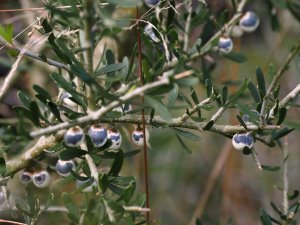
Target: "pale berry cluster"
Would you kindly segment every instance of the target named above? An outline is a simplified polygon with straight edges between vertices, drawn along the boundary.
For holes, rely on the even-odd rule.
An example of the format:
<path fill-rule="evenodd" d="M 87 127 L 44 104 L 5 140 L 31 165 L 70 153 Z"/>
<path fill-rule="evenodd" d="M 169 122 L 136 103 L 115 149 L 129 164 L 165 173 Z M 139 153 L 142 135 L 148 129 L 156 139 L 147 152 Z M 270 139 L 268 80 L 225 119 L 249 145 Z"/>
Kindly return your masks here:
<path fill-rule="evenodd" d="M 88 128 L 87 134 L 93 143 L 94 147 L 103 147 L 110 139 L 110 144 L 108 148 L 112 150 L 116 150 L 119 149 L 122 143 L 122 138 L 121 134 L 118 130 L 114 128 L 106 129 L 100 125 L 93 125 Z M 36 187 L 41 188 L 45 188 L 49 186 L 51 179 L 50 174 L 47 169 L 38 169 L 36 172 L 32 169 L 24 169 L 20 174 L 19 178 L 20 182 L 26 185 L 32 182 Z M 67 130 L 64 136 L 64 141 L 66 146 L 71 147 L 78 147 L 82 144 L 85 139 L 85 134 L 82 128 L 78 126 L 76 126 Z M 65 177 L 71 174 L 71 171 L 75 169 L 75 162 L 72 160 L 63 160 L 59 159 L 56 163 L 55 168 L 52 169 L 59 175 Z M 81 191 L 88 192 L 92 191 L 94 186 L 95 186 L 95 182 L 85 174 L 81 172 L 80 176 L 83 179 L 76 179 L 76 187 L 79 188 L 82 186 L 88 186 Z M 132 142 L 138 146 L 143 146 L 144 142 L 144 134 L 143 129 L 138 126 L 132 133 Z M 149 133 L 147 129 L 145 129 L 146 137 L 146 144 L 149 140 Z"/>
<path fill-rule="evenodd" d="M 122 143 L 122 136 L 120 132 L 115 128 L 111 128 L 107 130 L 103 127 L 98 124 L 97 125 L 93 125 L 88 128 L 87 134 L 93 143 L 94 147 L 103 147 L 109 139 L 110 143 L 108 148 L 114 150 L 119 149 Z M 85 134 L 83 129 L 79 126 L 75 126 L 68 129 L 64 136 L 64 141 L 67 147 L 79 147 L 83 142 L 85 138 Z M 143 146 L 143 139 L 144 135 L 143 130 L 138 126 L 132 133 L 132 139 L 133 143 L 139 146 Z M 149 134 L 146 128 L 146 143 L 149 139 Z"/>
<path fill-rule="evenodd" d="M 229 53 L 232 51 L 233 47 L 233 42 L 230 36 L 235 37 L 240 37 L 242 36 L 244 32 L 252 32 L 257 29 L 260 23 L 260 21 L 258 17 L 255 12 L 251 11 L 246 11 L 242 16 L 240 20 L 238 25 L 235 25 L 229 28 L 229 30 L 228 34 L 224 35 L 219 38 L 218 46 L 218 50 L 223 53 Z"/>
<path fill-rule="evenodd" d="M 20 174 L 19 178 L 20 182 L 27 185 L 28 184 L 32 182 L 36 187 L 41 188 L 45 188 L 49 186 L 51 179 L 51 177 L 48 171 L 46 170 L 40 170 L 36 171 L 28 170 L 24 169 Z"/>

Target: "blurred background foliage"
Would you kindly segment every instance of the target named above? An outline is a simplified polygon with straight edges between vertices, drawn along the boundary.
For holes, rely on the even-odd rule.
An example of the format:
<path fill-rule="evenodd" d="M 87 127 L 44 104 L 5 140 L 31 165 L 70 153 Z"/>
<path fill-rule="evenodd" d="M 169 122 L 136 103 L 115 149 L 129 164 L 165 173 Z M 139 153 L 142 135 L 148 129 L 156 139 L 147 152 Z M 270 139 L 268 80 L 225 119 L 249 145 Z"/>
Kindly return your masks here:
<path fill-rule="evenodd" d="M 280 205 L 282 200 L 282 193 L 274 185 L 282 186 L 282 171 L 271 172 L 258 170 L 251 156 L 245 156 L 231 147 L 231 140 L 213 133 L 201 133 L 201 141 L 195 142 L 185 140 L 192 151 L 192 155 L 182 150 L 173 131 L 166 129 L 158 129 L 152 128 L 150 132 L 149 166 L 151 218 L 155 220 L 157 224 L 188 224 L 197 205 L 202 211 L 202 224 L 226 224 L 229 220 L 234 224 L 252 225 L 259 223 L 259 208 L 265 208 L 268 212 L 272 212 L 270 202 L 274 202 Z M 293 11 L 294 15 L 287 9 L 281 9 L 280 2 L 277 6 L 275 1 L 251 1 L 246 8 L 255 11 L 259 16 L 261 23 L 258 29 L 253 33 L 234 39 L 234 51 L 242 53 L 247 59 L 246 63 L 238 64 L 220 56 L 206 59 L 215 67 L 209 75 L 216 87 L 221 88 L 224 84 L 228 85 L 230 93 L 236 92 L 241 79 L 248 78 L 255 80 L 255 72 L 257 67 L 261 67 L 266 74 L 271 62 L 277 69 L 289 52 L 291 47 L 299 39 L 300 31 L 300 26 L 295 17 L 300 17 L 299 11 Z M 21 78 L 5 99 L 4 104 L 0 104 L 0 119 L 14 117 L 10 106 L 19 104 L 16 94 L 19 88 L 31 94 L 33 84 L 38 84 L 55 93 L 55 86 L 50 85 L 49 68 L 39 63 L 26 58 L 19 67 Z M 288 136 L 289 150 L 289 169 L 290 191 L 299 190 L 299 175 L 300 161 L 299 146 L 300 142 L 299 137 L 300 133 L 296 130 Z M 15 36 L 39 17 L 43 16 L 45 11 L 32 11 L 0 13 L 0 24 L 13 24 Z M 122 59 L 124 55 L 130 56 L 136 40 L 134 31 L 127 31 L 106 39 L 107 43 L 118 52 L 118 58 Z M 255 148 L 259 155 L 260 160 L 266 165 L 281 165 L 283 159 L 281 150 L 277 147 L 272 148 L 257 142 Z M 300 67 L 299 56 L 291 65 L 281 82 L 281 95 L 284 96 L 299 83 Z M 142 166 L 139 157 L 125 161 L 122 175 L 135 175 L 139 182 L 138 187 L 142 191 Z M 0 9 L 7 9 L 43 7 L 42 1 L 26 0 L 1 0 Z M 226 11 L 231 15 L 233 11 L 231 1 L 217 0 L 207 1 L 209 10 L 217 17 Z M 125 19 L 124 23 L 131 24 L 127 19 L 135 17 L 135 9 L 121 8 L 113 8 L 113 19 L 118 18 Z M 4 51 L 0 49 L 0 78 L 4 78 L 13 61 Z M 63 224 L 62 213 L 47 213 L 39 224 Z M 237 111 L 229 108 L 218 122 L 222 124 L 239 124 L 236 118 Z M 9 190 L 17 196 L 24 196 L 24 187 L 15 178 L 9 185 Z M 293 108 L 288 111 L 289 121 L 299 121 L 299 108 Z M 23 44 L 28 41 L 28 30 L 17 36 L 16 42 Z M 191 42 L 195 42 L 204 27 L 200 26 L 191 33 Z M 33 50 L 46 52 L 50 58 L 52 53 L 48 46 L 33 46 Z M 45 199 L 50 191 L 34 189 L 35 194 Z M 196 92 L 205 99 L 205 89 L 201 86 L 197 86 Z M 270 19 L 270 4 L 276 5 L 271 11 L 276 13 L 277 21 Z M 183 110 L 177 110 L 174 115 L 182 115 Z M 66 190 L 72 190 L 72 185 L 62 188 Z M 243 101 L 249 101 L 249 96 L 243 96 Z M 1 219 L 10 215 L 1 213 Z M 60 198 L 54 201 L 60 203 Z M 182 1 L 176 1 L 178 5 Z"/>

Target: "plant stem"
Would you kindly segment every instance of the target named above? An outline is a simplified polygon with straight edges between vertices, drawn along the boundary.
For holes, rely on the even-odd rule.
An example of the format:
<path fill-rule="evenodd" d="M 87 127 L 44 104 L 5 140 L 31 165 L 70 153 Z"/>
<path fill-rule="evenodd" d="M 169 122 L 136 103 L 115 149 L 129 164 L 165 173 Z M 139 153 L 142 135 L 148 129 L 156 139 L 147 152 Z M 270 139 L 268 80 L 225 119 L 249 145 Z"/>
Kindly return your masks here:
<path fill-rule="evenodd" d="M 17 78 L 19 73 L 17 72 L 17 68 L 23 56 L 24 52 L 25 51 L 21 51 L 18 56 L 16 61 L 14 63 L 10 71 L 6 77 L 5 78 L 3 85 L 1 86 L 0 95 L 0 102 L 1 102 L 8 92 L 8 91 L 14 83 L 14 82 Z"/>
<path fill-rule="evenodd" d="M 284 215 L 288 215 L 288 191 L 289 187 L 288 174 L 288 138 L 286 137 L 284 138 L 283 153 L 283 193 L 283 198 L 282 203 L 283 211 Z"/>
<path fill-rule="evenodd" d="M 64 64 L 44 57 L 41 57 L 41 55 L 30 51 L 23 48 L 18 47 L 13 45 L 9 43 L 0 36 L 0 43 L 4 45 L 4 47 L 10 49 L 15 50 L 19 52 L 23 52 L 23 55 L 33 58 L 48 64 L 49 65 L 62 69 L 63 69 L 70 72 L 71 71 L 69 65 Z"/>
<path fill-rule="evenodd" d="M 148 160 L 147 141 L 145 123 L 145 111 L 143 107 L 142 112 L 142 118 L 143 138 L 143 146 L 144 166 L 144 178 L 145 182 L 144 187 L 145 185 L 146 201 L 146 208 L 149 208 L 149 196 L 150 198 L 149 191 L 149 185 L 148 166 Z M 144 85 L 143 71 L 142 64 L 142 52 L 141 43 L 140 26 L 140 22 L 137 27 L 137 32 L 138 48 L 138 52 L 139 72 L 139 78 L 142 85 Z M 146 212 L 147 223 L 149 223 L 150 219 L 150 210 Z M 144 104 L 144 97 L 142 94 L 141 98 L 141 102 L 143 106 Z M 139 11 L 137 7 L 137 15 L 139 21 Z"/>
<path fill-rule="evenodd" d="M 178 120 L 178 124 L 183 123 L 190 118 L 191 115 L 195 113 L 205 105 L 209 104 L 214 99 L 210 98 L 208 98 L 204 100 L 198 104 L 193 107 L 193 108 L 187 111 L 189 112 L 182 115 L 182 116 L 176 119 L 175 120 L 175 121 Z"/>

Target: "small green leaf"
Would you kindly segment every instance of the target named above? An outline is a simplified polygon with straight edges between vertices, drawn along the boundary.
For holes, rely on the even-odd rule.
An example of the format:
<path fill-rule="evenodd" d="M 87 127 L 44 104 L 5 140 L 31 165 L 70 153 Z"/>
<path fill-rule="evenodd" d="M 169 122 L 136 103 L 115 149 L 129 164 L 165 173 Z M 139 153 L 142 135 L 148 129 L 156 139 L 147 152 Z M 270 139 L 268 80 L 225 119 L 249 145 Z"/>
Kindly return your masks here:
<path fill-rule="evenodd" d="M 204 124 L 203 130 L 208 130 L 214 125 L 214 121 L 212 120 L 210 121 L 205 125 Z"/>
<path fill-rule="evenodd" d="M 108 175 L 106 174 L 99 174 L 99 185 L 102 192 L 103 193 L 105 193 L 108 187 L 109 183 Z"/>
<path fill-rule="evenodd" d="M 25 93 L 24 91 L 20 90 L 19 90 L 17 94 L 19 99 L 20 99 L 20 100 L 24 107 L 28 109 L 29 106 L 31 101 L 30 97 L 26 94 Z"/>
<path fill-rule="evenodd" d="M 229 100 L 228 101 L 227 105 L 233 103 L 235 101 L 244 93 L 248 86 L 250 82 L 250 79 L 245 79 L 242 86 L 241 87 L 237 92 L 230 96 Z"/>
<path fill-rule="evenodd" d="M 128 70 L 125 80 L 127 82 L 130 76 L 131 75 L 135 64 L 134 65 L 135 59 L 134 61 L 135 57 L 133 56 L 135 56 L 137 49 L 137 44 L 135 44 L 133 50 L 132 49 L 132 54 L 130 58 L 130 61 Z"/>
<path fill-rule="evenodd" d="M 37 207 L 37 200 L 32 190 L 29 186 L 27 186 L 25 187 L 27 200 L 31 215 L 35 215 L 39 209 Z"/>
<path fill-rule="evenodd" d="M 75 148 L 69 148 L 63 151 L 59 154 L 59 158 L 62 160 L 69 160 L 74 159 L 74 158 L 83 156 L 83 155 L 87 154 L 87 151 L 82 150 Z"/>
<path fill-rule="evenodd" d="M 223 86 L 222 90 L 222 94 L 221 99 L 223 107 L 225 105 L 226 105 L 228 94 L 228 87 L 227 86 Z"/>
<path fill-rule="evenodd" d="M 248 130 L 247 126 L 242 118 L 238 115 L 236 116 L 241 125 L 247 130 Z"/>
<path fill-rule="evenodd" d="M 284 215 L 283 214 L 277 205 L 273 202 L 270 203 L 270 204 L 273 209 L 280 217 Z"/>
<path fill-rule="evenodd" d="M 5 174 L 6 170 L 6 163 L 4 159 L 5 158 L 0 158 L 0 175 L 3 176 Z"/>
<path fill-rule="evenodd" d="M 85 69 L 81 67 L 81 66 L 77 64 L 78 65 L 71 65 L 70 68 L 71 66 L 71 71 L 78 77 L 83 81 L 89 85 L 94 84 L 95 82 L 93 78 L 84 70 Z"/>
<path fill-rule="evenodd" d="M 36 102 L 32 101 L 29 106 L 29 108 L 31 115 L 32 121 L 33 121 L 35 125 L 40 126 L 40 123 L 39 118 L 41 117 L 41 113 L 38 105 Z"/>
<path fill-rule="evenodd" d="M 300 191 L 296 190 L 290 195 L 288 195 L 288 198 L 290 201 L 295 199 L 299 196 L 299 192 Z"/>
<path fill-rule="evenodd" d="M 287 135 L 295 129 L 284 128 L 282 129 L 281 129 L 278 131 L 272 133 L 272 140 L 274 141 L 279 139 Z"/>
<path fill-rule="evenodd" d="M 274 166 L 262 165 L 262 169 L 268 171 L 274 172 L 280 170 L 281 167 L 277 166 Z"/>
<path fill-rule="evenodd" d="M 125 66 L 126 68 L 126 64 L 124 63 L 119 63 L 115 64 L 111 64 L 100 69 L 94 73 L 94 76 L 99 76 L 113 72 L 123 69 Z"/>
<path fill-rule="evenodd" d="M 272 82 L 276 74 L 276 69 L 274 65 L 274 64 L 271 63 L 269 66 L 268 75 L 269 82 Z"/>
<path fill-rule="evenodd" d="M 172 116 L 171 116 L 167 107 L 159 101 L 154 98 L 149 96 L 150 95 L 145 95 L 144 97 L 146 105 L 148 105 L 154 108 L 155 110 L 162 118 L 163 119 L 169 122 L 172 120 Z"/>
<path fill-rule="evenodd" d="M 51 96 L 48 92 L 48 91 L 41 87 L 35 84 L 34 83 L 33 88 L 43 99 L 50 101 L 52 101 L 52 97 Z"/>
<path fill-rule="evenodd" d="M 0 37 L 2 36 L 8 43 L 12 44 L 13 32 L 13 28 L 12 24 L 11 24 L 4 26 L 0 25 Z"/>
<path fill-rule="evenodd" d="M 124 158 L 129 158 L 134 156 L 141 152 L 141 151 L 142 150 L 139 149 L 130 151 L 124 153 Z"/>
<path fill-rule="evenodd" d="M 247 61 L 247 59 L 244 55 L 237 53 L 232 52 L 227 54 L 222 54 L 222 56 L 228 59 L 237 63 L 243 63 Z"/>
<path fill-rule="evenodd" d="M 60 112 L 56 104 L 52 102 L 48 102 L 47 106 L 48 106 L 50 110 L 57 119 L 61 122 L 63 122 L 62 118 L 61 120 Z"/>
<path fill-rule="evenodd" d="M 266 89 L 264 75 L 261 69 L 259 68 L 257 68 L 256 73 L 257 82 L 260 96 L 261 100 L 263 99 L 266 93 Z"/>
<path fill-rule="evenodd" d="M 212 93 L 213 93 L 213 89 L 212 85 L 211 80 L 207 79 L 205 80 L 205 84 L 207 95 L 207 97 L 211 97 Z"/>
<path fill-rule="evenodd" d="M 248 85 L 248 88 L 250 92 L 256 103 L 259 103 L 260 101 L 260 97 L 257 89 L 254 84 L 250 81 Z"/>
<path fill-rule="evenodd" d="M 86 103 L 83 99 L 81 94 L 77 93 L 75 89 L 72 85 L 72 83 L 64 79 L 61 75 L 56 73 L 52 73 L 50 76 L 54 81 L 56 83 L 66 91 L 71 94 L 74 101 L 78 104 L 84 107 L 86 107 Z"/>
<path fill-rule="evenodd" d="M 75 64 L 80 64 L 78 60 L 76 58 L 74 53 L 67 47 L 65 42 L 62 41 L 62 39 L 55 39 L 55 41 L 54 41 L 57 46 L 60 50 L 62 52 L 67 56 L 69 60 L 73 62 Z"/>
<path fill-rule="evenodd" d="M 187 138 L 193 141 L 199 141 L 202 139 L 197 135 L 188 131 L 176 128 L 173 128 L 176 133 L 177 134 Z"/>
<path fill-rule="evenodd" d="M 240 104 L 236 104 L 236 106 L 239 110 L 241 112 L 244 114 L 248 115 L 249 117 L 249 121 L 255 124 L 258 124 L 259 122 L 259 115 L 251 108 L 247 105 Z"/>
<path fill-rule="evenodd" d="M 40 125 L 38 118 L 33 116 L 30 110 L 27 109 L 22 107 L 13 107 L 13 109 L 17 114 L 21 114 L 22 115 L 28 119 L 37 126 L 39 127 Z"/>
<path fill-rule="evenodd" d="M 284 0 L 271 0 L 272 4 L 276 7 L 280 8 L 281 9 L 286 9 L 287 5 L 286 6 L 286 1 Z"/>
<path fill-rule="evenodd" d="M 180 79 L 176 80 L 176 83 L 180 86 L 186 86 L 190 87 L 199 83 L 199 79 L 195 77 L 187 77 L 189 78 Z"/>
<path fill-rule="evenodd" d="M 63 142 L 61 142 L 59 143 L 54 146 L 50 148 L 48 148 L 47 147 L 46 152 L 53 153 L 63 150 L 65 148 L 63 144 Z"/>
<path fill-rule="evenodd" d="M 263 225 L 273 225 L 271 219 L 271 217 L 266 213 L 264 209 L 260 209 L 260 219 Z"/>
<path fill-rule="evenodd" d="M 176 136 L 181 146 L 186 152 L 191 153 L 192 153 L 192 152 L 189 147 L 185 144 L 178 134 L 176 134 Z"/>
<path fill-rule="evenodd" d="M 168 106 L 173 106 L 175 103 L 178 97 L 179 91 L 179 89 L 178 84 L 174 83 L 173 85 L 173 89 L 170 91 L 168 97 L 169 95 L 168 100 Z"/>
<path fill-rule="evenodd" d="M 279 110 L 279 114 L 278 118 L 277 125 L 279 125 L 283 123 L 286 117 L 287 109 L 285 108 L 280 108 Z"/>
<path fill-rule="evenodd" d="M 119 150 L 116 152 L 110 152 L 112 153 L 116 156 L 114 156 L 114 161 L 108 174 L 114 176 L 118 176 L 119 172 L 121 171 L 124 159 L 124 155 L 122 151 L 123 150 Z"/>

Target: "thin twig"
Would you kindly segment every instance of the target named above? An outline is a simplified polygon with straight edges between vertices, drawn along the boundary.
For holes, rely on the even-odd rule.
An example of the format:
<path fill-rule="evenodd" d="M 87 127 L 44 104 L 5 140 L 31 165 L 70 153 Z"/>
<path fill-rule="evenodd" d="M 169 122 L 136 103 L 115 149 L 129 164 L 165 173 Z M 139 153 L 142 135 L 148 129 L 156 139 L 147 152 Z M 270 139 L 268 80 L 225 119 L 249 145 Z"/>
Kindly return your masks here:
<path fill-rule="evenodd" d="M 33 58 L 48 64 L 55 67 L 66 70 L 67 71 L 71 72 L 69 65 L 64 64 L 47 58 L 42 56 L 39 54 L 33 52 L 16 46 L 11 44 L 6 41 L 0 36 L 0 43 L 4 45 L 4 47 L 10 49 L 15 50 L 18 52 L 23 52 L 23 55 Z"/>
<path fill-rule="evenodd" d="M 293 90 L 282 99 L 279 103 L 279 108 L 283 108 L 285 107 L 297 97 L 300 93 L 300 84 L 298 84 Z"/>
<path fill-rule="evenodd" d="M 97 188 L 99 185 L 98 186 L 99 180 L 99 175 L 97 167 L 93 161 L 93 160 L 89 154 L 86 154 L 85 157 L 85 159 L 89 167 L 91 174 L 91 175 L 96 182 L 97 184 Z"/>
<path fill-rule="evenodd" d="M 196 105 L 191 109 L 187 112 L 178 118 L 174 121 L 178 120 L 178 124 L 185 122 L 188 118 L 195 113 L 204 106 L 210 103 L 214 99 L 210 98 L 208 98 L 204 100 L 203 101 Z"/>
<path fill-rule="evenodd" d="M 251 150 L 251 154 L 259 170 L 262 170 L 262 166 L 260 161 L 258 157 L 258 155 L 254 148 L 252 149 Z"/>
<path fill-rule="evenodd" d="M 226 108 L 224 107 L 223 107 L 219 108 L 219 109 L 212 117 L 210 121 L 214 121 L 215 122 L 220 118 L 223 113 L 224 111 L 225 113 Z"/>
<path fill-rule="evenodd" d="M 44 7 L 36 7 L 34 8 L 29 8 L 13 9 L 2 9 L 1 8 L 0 13 L 15 12 L 29 12 L 33 11 L 33 12 L 37 11 L 41 11 L 48 10 L 48 8 Z M 58 9 L 68 9 L 74 7 L 72 6 L 58 6 L 54 8 Z M 98 6 L 105 6 L 109 5 L 109 3 L 99 3 Z M 83 5 L 76 5 L 77 8 L 79 8 L 83 7 Z"/>
<path fill-rule="evenodd" d="M 0 219 L 0 223 L 12 224 L 19 225 L 27 225 L 27 224 L 19 222 L 13 221 L 2 219 Z"/>
<path fill-rule="evenodd" d="M 143 139 L 143 146 L 144 166 L 144 174 L 146 199 L 146 208 L 149 208 L 150 195 L 149 192 L 149 186 L 148 167 L 148 155 L 146 131 L 145 122 L 145 111 L 143 107 L 142 112 L 142 119 Z M 140 29 L 141 29 L 140 24 L 137 27 L 138 50 L 139 73 L 139 78 L 142 85 L 144 85 L 144 81 L 142 63 L 142 47 Z M 150 210 L 146 212 L 147 223 L 149 223 L 150 219 Z M 144 97 L 142 94 L 141 98 L 141 102 L 143 106 L 144 104 Z M 137 17 L 139 20 L 139 11 L 137 7 Z"/>
<path fill-rule="evenodd" d="M 66 207 L 62 206 L 54 206 L 46 207 L 42 205 L 40 207 L 41 210 L 45 210 L 43 209 L 47 208 L 46 212 L 52 212 L 54 213 L 58 212 L 67 213 L 68 211 L 68 209 Z M 14 211 L 19 211 L 19 209 L 15 207 L 0 207 L 0 211 L 2 212 L 7 211 L 9 212 L 13 210 Z"/>
<path fill-rule="evenodd" d="M 17 71 L 17 69 L 21 60 L 23 56 L 24 51 L 21 51 L 18 56 L 17 59 L 14 63 L 10 71 L 6 77 L 2 86 L 1 85 L 0 96 L 0 102 L 2 101 L 4 97 L 8 94 L 8 91 L 14 83 L 17 78 L 19 74 Z"/>

